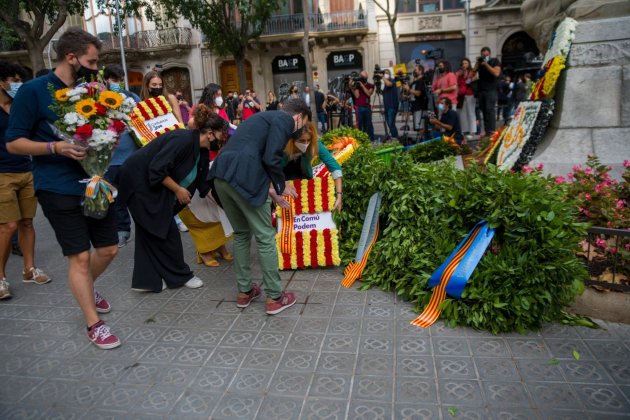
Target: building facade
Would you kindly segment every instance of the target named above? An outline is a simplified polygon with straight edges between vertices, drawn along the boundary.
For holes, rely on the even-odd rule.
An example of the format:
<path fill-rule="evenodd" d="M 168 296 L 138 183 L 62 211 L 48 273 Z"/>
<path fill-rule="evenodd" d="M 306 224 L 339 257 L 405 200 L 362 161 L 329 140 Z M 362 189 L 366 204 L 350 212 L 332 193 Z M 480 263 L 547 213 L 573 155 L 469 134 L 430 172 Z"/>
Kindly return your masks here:
<path fill-rule="evenodd" d="M 396 24 L 401 62 L 412 65 L 417 59 L 428 67 L 433 67 L 435 55 L 427 56 L 428 52 L 438 52 L 456 68 L 463 56 L 477 57 L 482 46 L 490 46 L 494 55 L 516 70 L 527 67 L 527 58 L 538 55 L 535 43 L 522 30 L 520 15 L 521 0 L 309 0 L 310 28 L 308 58 L 303 55 L 302 41 L 304 30 L 304 17 L 301 0 L 289 0 L 281 4 L 267 24 L 262 35 L 248 46 L 246 66 L 247 86 L 240 86 L 233 57 L 219 57 L 203 41 L 203 36 L 182 18 L 170 28 L 159 28 L 145 18 L 126 18 L 122 39 L 131 90 L 139 91 L 144 73 L 156 68 L 162 71 L 167 86 L 171 91 L 180 90 L 191 101 L 196 101 L 207 82 L 219 83 L 225 92 L 254 87 L 262 99 L 269 90 L 281 98 L 287 96 L 290 85 L 297 85 L 301 89 L 306 82 L 306 59 L 311 62 L 314 82 L 326 91 L 330 90 L 338 94 L 341 80 L 351 72 L 366 69 L 371 74 L 375 64 L 387 67 L 394 64 L 394 48 L 390 29 L 385 14 L 375 5 L 375 1 L 381 4 L 398 2 L 398 19 Z M 80 26 L 103 41 L 102 63 L 121 62 L 121 42 L 118 36 L 115 11 L 97 8 L 95 0 L 90 0 L 83 16 L 70 16 L 60 32 L 71 26 Z M 24 54 L 17 51 L 0 51 L 0 57 L 12 58 L 28 65 Z M 54 68 L 54 40 L 44 53 L 45 59 Z"/>

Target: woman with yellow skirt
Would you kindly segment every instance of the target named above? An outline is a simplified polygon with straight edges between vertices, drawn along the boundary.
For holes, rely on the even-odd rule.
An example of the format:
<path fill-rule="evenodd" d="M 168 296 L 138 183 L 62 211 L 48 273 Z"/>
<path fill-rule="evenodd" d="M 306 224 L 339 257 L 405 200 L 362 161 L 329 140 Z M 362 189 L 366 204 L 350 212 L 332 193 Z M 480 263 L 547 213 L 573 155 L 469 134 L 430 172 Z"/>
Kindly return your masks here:
<path fill-rule="evenodd" d="M 225 245 L 232 239 L 231 231 L 227 237 L 221 222 L 206 222 L 199 219 L 189 207 L 185 207 L 179 214 L 180 218 L 188 228 L 197 252 L 197 263 L 212 267 L 216 267 L 220 265 L 216 258 L 219 257 L 226 261 L 233 261 L 233 256 L 227 249 Z"/>

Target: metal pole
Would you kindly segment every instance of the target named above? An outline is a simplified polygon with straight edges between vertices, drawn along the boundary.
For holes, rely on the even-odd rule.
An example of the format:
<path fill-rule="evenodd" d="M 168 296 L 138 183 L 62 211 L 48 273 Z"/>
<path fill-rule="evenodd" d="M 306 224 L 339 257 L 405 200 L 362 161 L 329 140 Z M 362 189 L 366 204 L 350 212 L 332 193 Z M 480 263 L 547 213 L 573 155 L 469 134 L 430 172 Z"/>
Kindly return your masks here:
<path fill-rule="evenodd" d="M 128 82 L 126 62 L 125 55 L 123 38 L 122 33 L 122 26 L 120 16 L 120 0 L 116 0 L 116 10 L 118 30 L 121 58 L 121 64 L 124 71 L 124 76 L 125 90 L 129 91 L 129 86 Z"/>
<path fill-rule="evenodd" d="M 466 57 L 470 57 L 470 0 L 464 0 L 465 4 L 466 26 L 466 40 L 465 45 Z"/>

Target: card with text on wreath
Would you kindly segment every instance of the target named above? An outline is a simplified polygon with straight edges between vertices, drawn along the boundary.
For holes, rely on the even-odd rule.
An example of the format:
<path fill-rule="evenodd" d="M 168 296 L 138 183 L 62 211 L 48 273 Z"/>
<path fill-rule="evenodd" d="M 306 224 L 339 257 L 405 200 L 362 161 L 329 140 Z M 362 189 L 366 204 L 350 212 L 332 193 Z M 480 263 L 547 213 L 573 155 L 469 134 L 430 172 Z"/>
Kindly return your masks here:
<path fill-rule="evenodd" d="M 158 136 L 172 130 L 184 128 L 184 125 L 178 121 L 173 113 L 169 102 L 163 95 L 157 97 L 153 97 L 137 103 L 130 115 L 131 119 L 130 126 L 133 132 L 137 144 L 142 148 Z"/>
<path fill-rule="evenodd" d="M 335 190 L 332 176 L 326 176 L 305 180 L 299 180 L 287 181 L 288 184 L 293 184 L 298 194 L 297 198 L 288 200 L 291 204 L 291 209 L 283 209 L 278 206 L 276 208 L 278 234 L 277 239 L 279 262 L 279 268 L 283 270 L 312 267 L 336 266 L 340 265 L 338 235 L 338 231 L 332 217 L 332 211 L 335 201 Z"/>

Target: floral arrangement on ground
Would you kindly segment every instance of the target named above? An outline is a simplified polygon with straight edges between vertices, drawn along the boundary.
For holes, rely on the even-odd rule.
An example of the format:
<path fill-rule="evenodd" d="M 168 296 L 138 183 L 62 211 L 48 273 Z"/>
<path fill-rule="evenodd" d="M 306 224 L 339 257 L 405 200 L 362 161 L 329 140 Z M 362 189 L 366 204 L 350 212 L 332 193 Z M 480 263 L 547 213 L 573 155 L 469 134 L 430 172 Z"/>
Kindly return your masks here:
<path fill-rule="evenodd" d="M 576 221 L 574 207 L 565 199 L 564 190 L 538 172 L 528 174 L 502 171 L 493 165 L 483 168 L 473 165 L 464 170 L 455 169 L 452 158 L 436 163 L 416 164 L 408 153 L 402 153 L 388 166 L 378 158 L 370 148 L 359 148 L 344 166 L 344 211 L 334 217 L 341 233 L 340 254 L 345 264 L 351 261 L 355 254 L 369 197 L 378 190 L 382 193 L 380 218 L 381 232 L 363 274 L 364 288 L 377 287 L 390 290 L 416 303 L 419 313 L 428 304 L 432 291 L 427 285 L 430 276 L 478 221 L 485 218 L 496 231 L 494 240 L 477 267 L 459 300 L 447 296 L 441 316 L 452 325 L 466 325 L 495 333 L 538 329 L 545 323 L 563 318 L 563 307 L 570 305 L 583 288 L 586 270 L 574 253 L 575 246 L 585 237 L 587 224 Z"/>

